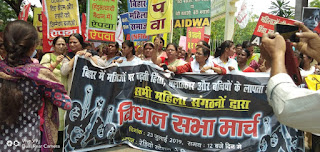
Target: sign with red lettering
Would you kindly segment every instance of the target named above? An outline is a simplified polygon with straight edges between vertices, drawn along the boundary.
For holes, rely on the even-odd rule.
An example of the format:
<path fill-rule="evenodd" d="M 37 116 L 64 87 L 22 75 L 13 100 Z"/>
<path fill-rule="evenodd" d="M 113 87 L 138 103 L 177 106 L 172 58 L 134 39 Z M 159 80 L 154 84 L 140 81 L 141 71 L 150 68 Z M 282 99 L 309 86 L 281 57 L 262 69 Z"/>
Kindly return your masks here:
<path fill-rule="evenodd" d="M 115 40 L 110 34 L 110 36 L 106 33 L 113 33 L 112 35 L 115 35 L 117 24 L 118 1 L 114 0 L 88 0 L 87 6 L 89 6 L 87 10 L 87 15 L 88 13 L 87 20 L 87 26 L 88 40 L 91 41 L 98 41 L 103 42 L 108 41 L 115 42 Z M 95 36 L 92 35 L 100 35 L 100 38 Z"/>
<path fill-rule="evenodd" d="M 277 24 L 286 24 L 293 25 L 293 23 L 297 21 L 293 20 L 277 16 L 265 13 L 261 13 L 261 14 L 256 27 L 254 31 L 253 35 L 251 39 L 251 43 L 255 45 L 260 45 L 261 43 L 261 39 L 263 34 L 266 33 L 274 33 L 274 25 Z"/>
<path fill-rule="evenodd" d="M 134 148 L 151 151 L 265 151 L 269 152 L 286 151 L 303 151 L 303 132 L 281 125 L 277 120 L 269 104 L 265 93 L 269 75 L 254 76 L 250 75 L 222 75 L 180 74 L 168 78 L 168 73 L 155 68 L 151 63 L 138 64 L 118 67 L 114 66 L 102 69 L 93 65 L 84 58 L 78 58 L 75 62 L 73 81 L 70 94 L 72 101 L 73 108 L 66 113 L 64 144 L 66 151 L 92 151 L 104 147 L 113 146 L 119 144 L 127 144 Z"/>
<path fill-rule="evenodd" d="M 189 49 L 191 49 L 194 54 L 196 51 L 196 47 L 197 43 L 201 40 L 204 40 L 204 31 L 205 27 L 190 27 L 188 28 L 187 29 L 187 41 L 186 52 Z"/>
<path fill-rule="evenodd" d="M 53 0 L 44 0 L 43 3 L 44 13 L 48 21 L 46 31 L 49 39 L 53 39 L 58 36 L 68 36 L 74 33 L 80 33 L 81 35 L 81 27 L 80 23 L 78 5 L 78 1 L 69 1 L 57 0 L 59 1 Z"/>

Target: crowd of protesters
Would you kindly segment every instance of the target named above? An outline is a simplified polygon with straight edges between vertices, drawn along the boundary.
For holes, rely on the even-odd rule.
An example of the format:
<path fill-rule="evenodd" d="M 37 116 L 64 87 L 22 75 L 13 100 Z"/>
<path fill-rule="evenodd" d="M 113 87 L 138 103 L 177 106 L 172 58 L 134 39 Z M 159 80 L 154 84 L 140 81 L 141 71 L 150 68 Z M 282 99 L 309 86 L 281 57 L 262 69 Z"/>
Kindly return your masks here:
<path fill-rule="evenodd" d="M 71 100 L 68 95 L 70 93 L 72 74 L 75 62 L 75 55 L 82 56 L 91 61 L 98 66 L 102 67 L 117 66 L 123 66 L 142 63 L 155 64 L 164 69 L 179 74 L 187 72 L 197 73 L 218 74 L 238 74 L 244 72 L 263 72 L 270 73 L 273 62 L 270 58 L 256 53 L 254 47 L 249 41 L 245 41 L 241 44 L 235 44 L 230 40 L 226 40 L 218 47 L 214 49 L 210 47 L 206 41 L 199 41 L 194 52 L 189 49 L 184 51 L 183 46 L 178 46 L 172 42 L 164 46 L 165 41 L 162 37 L 158 36 L 149 42 L 145 42 L 139 47 L 135 46 L 132 41 L 127 40 L 120 44 L 116 42 L 103 43 L 97 47 L 85 42 L 80 34 L 76 33 L 66 38 L 61 35 L 53 39 L 53 52 L 47 53 L 40 57 L 35 50 L 39 40 L 36 32 L 33 26 L 23 21 L 13 21 L 8 24 L 5 29 L 0 38 L 0 72 L 0 145 L 10 139 L 38 139 L 35 144 L 58 144 L 62 146 L 65 110 L 72 109 Z M 314 60 L 315 55 L 303 52 L 307 54 L 297 53 L 299 49 L 294 49 L 297 56 L 296 61 L 300 66 L 302 76 L 305 77 L 311 74 L 318 74 L 320 68 Z M 16 151 L 25 149 L 12 149 L 4 144 L 4 146 L 0 147 L 0 151 Z M 58 98 L 52 94 L 59 93 L 62 97 Z M 52 117 L 59 116 L 59 123 Z M 29 90 L 35 90 L 32 95 Z M 43 151 L 52 151 L 49 149 L 43 149 Z M 60 131 L 56 136 L 56 132 Z"/>

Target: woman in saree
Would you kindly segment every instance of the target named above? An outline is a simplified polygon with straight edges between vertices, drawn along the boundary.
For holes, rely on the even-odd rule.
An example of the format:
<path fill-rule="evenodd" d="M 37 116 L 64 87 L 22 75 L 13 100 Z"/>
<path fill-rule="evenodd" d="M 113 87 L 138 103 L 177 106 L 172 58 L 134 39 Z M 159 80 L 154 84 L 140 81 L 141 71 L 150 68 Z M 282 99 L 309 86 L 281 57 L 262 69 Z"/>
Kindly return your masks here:
<path fill-rule="evenodd" d="M 38 34 L 33 25 L 21 20 L 9 22 L 4 31 L 4 45 L 6 53 L 6 59 L 0 62 L 0 147 L 0 151 L 40 151 L 39 145 L 56 145 L 59 124 L 58 113 L 58 107 L 68 110 L 72 109 L 71 98 L 67 95 L 63 86 L 49 69 L 39 64 L 33 63 L 30 57 L 33 53 L 38 43 Z M 20 142 L 27 141 L 31 141 L 31 146 L 28 147 L 24 146 L 7 145 L 7 140 Z M 42 146 L 42 151 L 52 151 L 52 149 Z"/>
<path fill-rule="evenodd" d="M 42 58 L 40 64 L 50 69 L 58 80 L 65 86 L 67 86 L 67 78 L 66 76 L 62 76 L 61 73 L 60 68 L 61 70 L 61 61 L 62 61 L 67 50 L 66 41 L 64 37 L 62 36 L 57 36 L 57 37 L 53 39 L 53 46 L 54 52 L 50 53 L 46 53 Z M 56 144 L 60 145 L 61 149 L 63 146 L 63 138 L 64 124 L 65 120 L 64 118 L 65 112 L 66 111 L 60 108 L 58 109 L 59 113 L 59 126 L 58 139 L 58 143 Z"/>
<path fill-rule="evenodd" d="M 168 66 L 168 69 L 178 74 L 187 72 L 200 73 L 209 73 L 226 74 L 226 69 L 216 64 L 210 60 L 208 59 L 210 55 L 210 51 L 207 47 L 203 46 L 198 46 L 200 47 L 197 47 L 195 55 L 195 60 L 192 61 L 180 66 Z"/>

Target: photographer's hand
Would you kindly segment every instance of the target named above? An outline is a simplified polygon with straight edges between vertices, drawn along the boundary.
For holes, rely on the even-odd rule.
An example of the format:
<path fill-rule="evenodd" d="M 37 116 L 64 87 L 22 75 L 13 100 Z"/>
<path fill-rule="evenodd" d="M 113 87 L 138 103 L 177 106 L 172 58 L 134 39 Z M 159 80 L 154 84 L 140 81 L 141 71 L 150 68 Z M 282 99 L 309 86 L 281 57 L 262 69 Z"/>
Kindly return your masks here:
<path fill-rule="evenodd" d="M 271 61 L 271 77 L 279 73 L 288 73 L 286 72 L 285 61 L 285 57 L 286 45 L 285 41 L 283 37 L 277 33 L 275 34 L 268 34 L 270 35 L 264 34 L 262 38 L 262 43 L 260 47 L 261 51 L 261 55 L 263 55 L 263 58 Z"/>
<path fill-rule="evenodd" d="M 320 37 L 315 33 L 308 29 L 303 23 L 297 22 L 293 23 L 298 26 L 302 31 L 302 33 L 297 33 L 296 35 L 300 38 L 300 42 L 296 43 L 293 43 L 297 50 L 304 54 L 305 54 L 315 59 L 316 59 L 316 61 L 320 62 Z"/>

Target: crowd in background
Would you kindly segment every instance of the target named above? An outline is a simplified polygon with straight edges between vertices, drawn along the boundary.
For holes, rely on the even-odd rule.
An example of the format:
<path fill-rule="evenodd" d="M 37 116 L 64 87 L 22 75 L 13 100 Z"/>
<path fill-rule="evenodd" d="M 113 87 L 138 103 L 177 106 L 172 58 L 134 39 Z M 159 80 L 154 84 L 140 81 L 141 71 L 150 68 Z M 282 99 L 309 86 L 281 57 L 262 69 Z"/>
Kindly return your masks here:
<path fill-rule="evenodd" d="M 59 36 L 53 39 L 53 52 L 44 54 L 39 50 L 35 52 L 36 41 L 31 42 L 31 38 L 37 40 L 37 36 L 33 35 L 34 30 L 30 27 L 21 32 L 31 31 L 32 38 L 26 34 L 24 36 L 11 38 L 12 34 L 19 31 L 9 31 L 15 26 L 26 26 L 23 21 L 16 21 L 9 24 L 0 37 L 0 59 L 6 61 L 0 63 L 9 63 L 4 70 L 4 66 L 0 70 L 4 71 L 11 68 L 15 71 L 22 70 L 17 67 L 22 65 L 26 66 L 33 65 L 30 63 L 40 63 L 47 70 L 52 71 L 54 75 L 52 82 L 59 82 L 63 84 L 64 89 L 46 85 L 43 81 L 33 77 L 29 77 L 32 81 L 16 79 L 20 81 L 23 89 L 26 83 L 31 83 L 33 87 L 43 87 L 44 91 L 39 93 L 45 97 L 51 98 L 45 94 L 51 89 L 51 93 L 53 93 L 52 89 L 59 92 L 63 95 L 63 99 L 50 98 L 50 99 L 55 106 L 61 107 L 58 112 L 53 110 L 49 113 L 57 113 L 60 119 L 59 126 L 55 127 L 60 131 L 55 139 L 60 146 L 63 142 L 64 115 L 65 111 L 71 108 L 71 102 L 68 96 L 70 92 L 71 76 L 75 62 L 75 55 L 83 56 L 91 61 L 98 66 L 102 67 L 131 65 L 140 63 L 155 64 L 162 68 L 179 74 L 187 72 L 197 73 L 220 74 L 238 74 L 242 72 L 265 72 L 270 73 L 271 67 L 271 61 L 263 58 L 259 53 L 255 52 L 259 48 L 252 45 L 249 41 L 245 41 L 241 44 L 235 44 L 230 40 L 225 40 L 218 48 L 211 48 L 209 44 L 205 41 L 199 41 L 194 52 L 190 49 L 184 51 L 183 46 L 179 46 L 173 43 L 169 43 L 164 47 L 165 40 L 158 36 L 150 42 L 145 42 L 140 46 L 135 46 L 133 42 L 129 40 L 124 41 L 121 45 L 117 42 L 105 42 L 95 48 L 94 43 L 85 42 L 80 34 L 76 33 L 67 37 Z M 312 74 L 319 74 L 320 66 L 311 57 L 301 53 L 297 49 L 293 49 L 296 57 L 295 62 L 299 65 L 302 78 Z M 47 105 L 38 103 L 38 107 L 33 109 L 33 113 L 39 113 L 40 118 L 34 115 L 35 122 L 29 123 L 35 126 L 42 124 L 46 113 L 45 109 Z M 48 132 L 44 128 L 40 137 L 40 132 L 34 132 L 40 141 L 49 142 L 54 139 L 42 139 Z M 7 73 L 6 77 L 10 79 L 15 79 L 15 77 L 27 77 L 23 72 L 18 74 L 13 73 Z M 15 132 L 15 130 L 9 130 L 12 123 L 8 121 L 4 128 L 9 128 L 8 132 Z M 26 56 L 31 57 L 31 60 L 23 61 Z M 20 54 L 14 53 L 18 49 L 22 50 Z M 5 84 L 9 82 L 4 80 L 0 84 Z M 36 67 L 39 69 L 44 70 L 44 68 Z M 9 45 L 11 39 L 13 44 Z M 13 119 L 23 119 L 19 117 Z M 3 147 L 2 150 L 8 150 Z M 20 48 L 15 46 L 23 46 Z"/>

